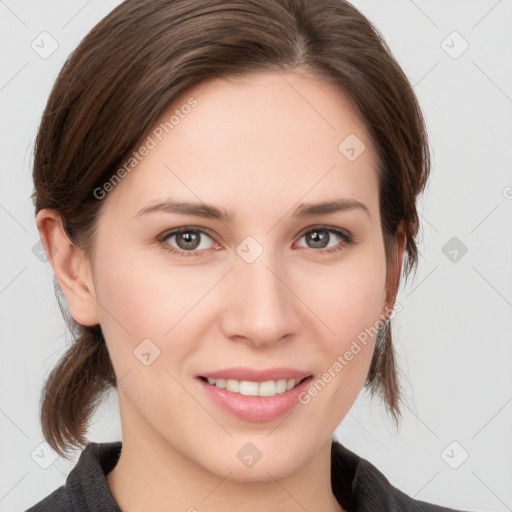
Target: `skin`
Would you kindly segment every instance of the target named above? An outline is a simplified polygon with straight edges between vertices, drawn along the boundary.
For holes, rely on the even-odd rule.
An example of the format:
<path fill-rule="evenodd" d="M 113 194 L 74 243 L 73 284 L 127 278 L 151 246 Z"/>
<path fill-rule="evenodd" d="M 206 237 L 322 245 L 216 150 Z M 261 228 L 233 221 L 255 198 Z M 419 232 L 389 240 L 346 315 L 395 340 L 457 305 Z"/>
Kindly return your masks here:
<path fill-rule="evenodd" d="M 123 446 L 118 466 L 106 476 L 108 484 L 121 508 L 130 512 L 146 510 L 252 511 L 261 510 L 297 511 L 298 505 L 309 511 L 343 511 L 332 494 L 330 478 L 331 436 L 360 393 L 369 368 L 375 342 L 372 338 L 308 405 L 298 404 L 289 414 L 269 422 L 248 422 L 231 415 L 209 400 L 194 375 L 239 365 L 260 368 L 286 366 L 301 369 L 318 376 L 332 366 L 364 329 L 374 325 L 394 305 L 405 242 L 401 225 L 397 233 L 392 268 L 386 268 L 380 217 L 376 156 L 366 129 L 347 97 L 339 89 L 304 74 L 271 72 L 234 79 L 217 79 L 185 92 L 162 117 L 164 121 L 192 95 L 199 103 L 103 200 L 92 259 L 71 245 L 64 232 L 57 212 L 43 209 L 36 217 L 41 237 L 51 240 L 46 252 L 74 319 L 84 325 L 101 325 L 118 380 Z M 231 222 L 158 211 L 134 219 L 140 208 L 170 198 L 212 203 L 236 214 Z M 339 198 L 356 199 L 368 207 L 369 213 L 355 209 L 297 220 L 291 214 L 301 203 Z M 211 230 L 201 236 L 198 256 L 174 255 L 164 247 L 187 250 L 186 241 L 172 235 L 159 244 L 158 235 L 183 225 Z M 348 244 L 329 230 L 330 242 L 318 246 L 306 235 L 321 224 L 350 231 L 358 243 Z M 357 159 L 350 162 L 337 147 L 352 132 L 367 146 Z M 147 337 L 160 349 L 160 355 L 147 367 L 134 356 L 134 350 Z M 235 252 L 238 246 L 250 234 L 264 252 L 250 265 Z M 249 441 L 263 454 L 260 460 L 249 469 L 235 455 Z M 318 252 L 325 247 L 342 249 L 329 254 Z"/>

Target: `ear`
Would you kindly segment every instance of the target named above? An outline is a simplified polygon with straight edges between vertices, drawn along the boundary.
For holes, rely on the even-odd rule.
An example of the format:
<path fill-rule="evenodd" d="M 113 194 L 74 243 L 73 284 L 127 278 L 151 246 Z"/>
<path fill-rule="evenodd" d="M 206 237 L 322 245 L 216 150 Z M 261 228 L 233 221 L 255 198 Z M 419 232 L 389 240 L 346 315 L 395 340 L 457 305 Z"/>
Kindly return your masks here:
<path fill-rule="evenodd" d="M 83 325 L 94 325 L 99 324 L 99 319 L 90 263 L 83 252 L 73 245 L 64 229 L 61 216 L 56 210 L 48 209 L 41 209 L 36 216 L 36 224 L 47 259 L 52 268 L 60 288 L 64 295 L 68 306 L 69 313 L 76 322 Z"/>
<path fill-rule="evenodd" d="M 406 241 L 405 222 L 403 219 L 396 228 L 391 257 L 391 263 L 387 269 L 386 288 L 385 310 L 384 314 L 386 318 L 390 315 L 395 303 L 398 290 L 399 280 L 401 272 Z"/>

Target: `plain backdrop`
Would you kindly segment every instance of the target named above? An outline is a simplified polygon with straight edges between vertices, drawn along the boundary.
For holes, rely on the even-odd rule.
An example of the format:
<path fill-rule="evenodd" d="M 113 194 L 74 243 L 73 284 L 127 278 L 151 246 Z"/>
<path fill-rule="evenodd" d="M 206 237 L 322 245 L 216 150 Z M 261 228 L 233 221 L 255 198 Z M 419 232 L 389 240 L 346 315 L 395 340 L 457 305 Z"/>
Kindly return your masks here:
<path fill-rule="evenodd" d="M 376 24 L 413 85 L 426 116 L 432 149 L 432 173 L 428 190 L 421 199 L 420 262 L 415 280 L 400 290 L 397 301 L 404 307 L 394 320 L 394 333 L 406 402 L 401 428 L 396 432 L 378 399 L 371 401 L 364 390 L 336 432 L 336 437 L 351 449 L 377 466 L 397 488 L 418 499 L 468 511 L 512 511 L 512 172 L 512 2 L 508 0 L 360 0 L 353 3 Z M 40 256 L 31 195 L 32 150 L 38 124 L 52 84 L 66 57 L 93 26 L 120 2 L 111 0 L 0 0 L 0 153 L 1 171 L 0 194 L 0 338 L 1 342 L 0 397 L 0 511 L 25 510 L 64 483 L 79 454 L 72 461 L 53 457 L 43 442 L 39 420 L 39 397 L 42 383 L 70 341 L 53 292 L 53 272 Z M 108 395 L 91 424 L 89 441 L 121 440 L 116 391 Z"/>

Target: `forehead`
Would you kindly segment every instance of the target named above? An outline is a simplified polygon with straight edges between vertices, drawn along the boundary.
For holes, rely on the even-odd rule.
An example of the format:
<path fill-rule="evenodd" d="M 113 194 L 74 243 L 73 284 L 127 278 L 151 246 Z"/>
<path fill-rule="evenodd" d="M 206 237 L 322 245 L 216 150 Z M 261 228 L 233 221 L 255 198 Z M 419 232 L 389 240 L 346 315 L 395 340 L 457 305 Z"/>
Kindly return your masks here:
<path fill-rule="evenodd" d="M 270 72 L 235 78 L 220 78 L 203 83 L 179 95 L 162 114 L 140 145 L 150 147 L 109 195 L 108 202 L 133 213 L 150 202 L 168 197 L 219 204 L 234 210 L 255 208 L 262 214 L 287 210 L 299 201 L 310 202 L 318 199 L 353 198 L 374 207 L 377 192 L 377 162 L 367 130 L 347 95 L 334 85 L 315 79 L 288 72 Z"/>

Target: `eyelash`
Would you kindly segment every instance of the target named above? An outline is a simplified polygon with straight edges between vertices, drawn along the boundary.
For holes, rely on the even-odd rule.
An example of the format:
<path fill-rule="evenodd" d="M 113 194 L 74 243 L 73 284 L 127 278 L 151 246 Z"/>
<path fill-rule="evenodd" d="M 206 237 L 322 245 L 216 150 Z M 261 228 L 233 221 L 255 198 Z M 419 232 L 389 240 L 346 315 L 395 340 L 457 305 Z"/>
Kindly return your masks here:
<path fill-rule="evenodd" d="M 175 235 L 185 232 L 197 232 L 201 234 L 205 234 L 215 242 L 215 241 L 209 231 L 202 228 L 198 228 L 191 226 L 179 228 L 165 232 L 158 236 L 158 242 L 164 249 L 172 253 L 181 257 L 202 256 L 203 250 L 197 251 L 185 251 L 177 250 L 170 245 L 166 240 Z M 345 230 L 328 226 L 319 225 L 309 228 L 300 235 L 299 239 L 303 237 L 307 234 L 314 231 L 327 231 L 335 234 L 341 238 L 343 242 L 339 245 L 333 248 L 327 249 L 310 249 L 315 252 L 323 254 L 331 254 L 342 250 L 347 246 L 354 245 L 356 242 L 352 234 Z"/>

